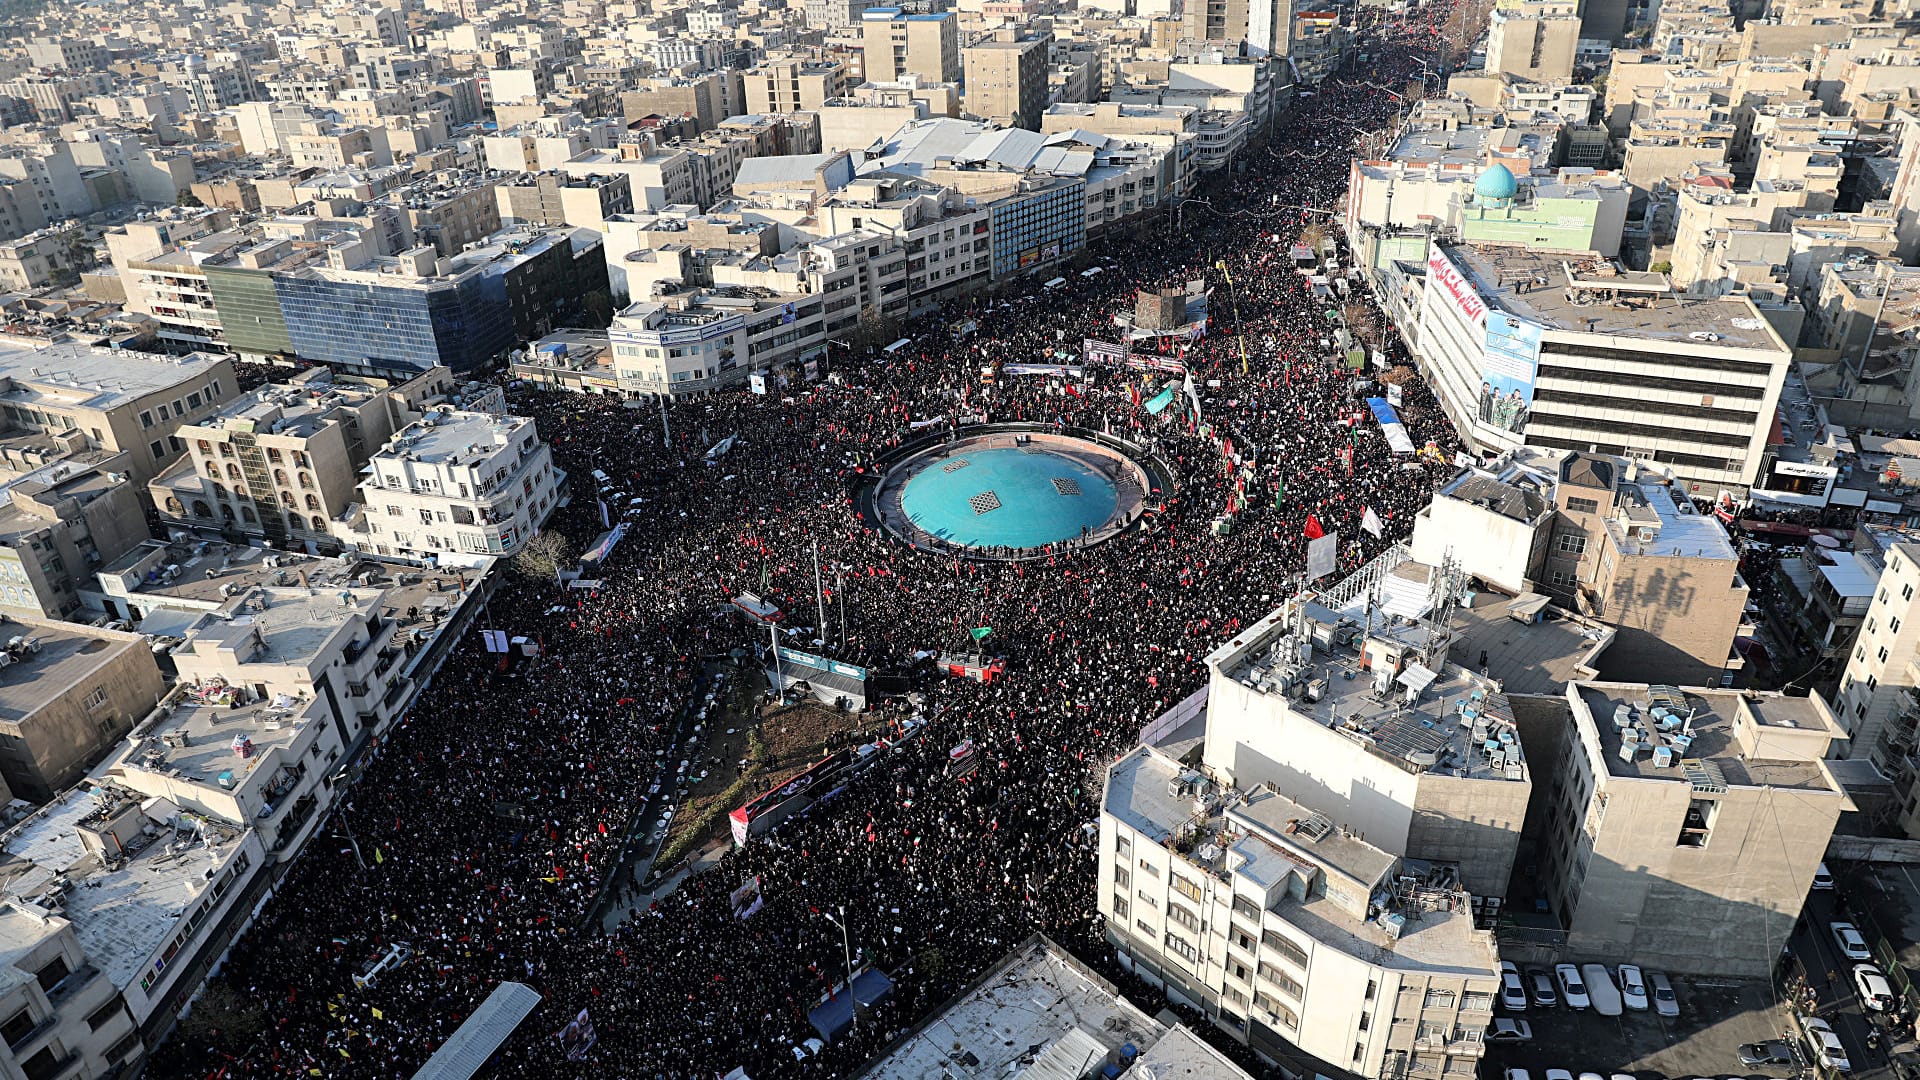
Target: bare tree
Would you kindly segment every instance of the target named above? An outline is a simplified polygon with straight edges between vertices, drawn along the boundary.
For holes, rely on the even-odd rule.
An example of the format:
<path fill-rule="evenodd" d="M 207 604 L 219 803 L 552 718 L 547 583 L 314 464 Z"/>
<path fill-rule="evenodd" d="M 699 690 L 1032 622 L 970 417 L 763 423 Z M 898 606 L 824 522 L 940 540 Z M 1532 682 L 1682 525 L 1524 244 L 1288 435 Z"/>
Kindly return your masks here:
<path fill-rule="evenodd" d="M 1342 315 L 1347 326 L 1354 336 L 1362 342 L 1370 346 L 1378 344 L 1380 335 L 1380 325 L 1374 311 L 1368 304 L 1357 300 L 1347 302 L 1342 309 Z"/>
<path fill-rule="evenodd" d="M 533 535 L 512 559 L 512 564 L 516 570 L 530 577 L 546 577 L 557 578 L 559 572 L 571 565 L 574 560 L 570 545 L 565 536 L 556 529 L 547 529 Z"/>
<path fill-rule="evenodd" d="M 264 1010 L 257 1004 L 237 992 L 223 979 L 209 980 L 188 1013 L 178 1022 L 182 1032 L 196 1039 L 217 1039 L 224 1045 L 232 1047 L 243 1046 L 266 1030 L 267 1020 Z"/>

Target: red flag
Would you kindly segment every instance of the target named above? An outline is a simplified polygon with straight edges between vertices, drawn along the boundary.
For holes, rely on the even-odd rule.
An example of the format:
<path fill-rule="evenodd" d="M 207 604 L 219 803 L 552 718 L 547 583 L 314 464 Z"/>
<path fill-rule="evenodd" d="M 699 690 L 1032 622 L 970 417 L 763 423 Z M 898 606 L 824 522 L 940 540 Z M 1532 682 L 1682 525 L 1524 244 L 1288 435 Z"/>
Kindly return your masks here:
<path fill-rule="evenodd" d="M 1325 535 L 1324 530 L 1315 515 L 1309 514 L 1306 520 L 1303 531 L 1306 538 L 1310 540 L 1319 539 Z"/>

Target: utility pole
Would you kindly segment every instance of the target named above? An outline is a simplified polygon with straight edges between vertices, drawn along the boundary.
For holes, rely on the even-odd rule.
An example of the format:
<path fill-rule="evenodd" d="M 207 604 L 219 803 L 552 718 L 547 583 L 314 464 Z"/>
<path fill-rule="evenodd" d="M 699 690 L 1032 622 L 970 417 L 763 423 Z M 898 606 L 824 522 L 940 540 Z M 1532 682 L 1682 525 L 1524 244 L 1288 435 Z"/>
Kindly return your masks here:
<path fill-rule="evenodd" d="M 859 1004 L 853 988 L 854 971 L 851 963 L 850 942 L 846 925 L 844 921 L 845 915 L 844 905 L 839 907 L 840 917 L 836 918 L 833 914 L 823 911 L 819 913 L 841 930 L 843 939 L 843 957 L 846 965 L 847 977 L 846 989 L 850 999 L 850 1009 L 853 1027 L 857 1030 L 858 1026 Z"/>
<path fill-rule="evenodd" d="M 775 681 L 774 688 L 776 696 L 776 701 L 784 703 L 784 678 L 780 660 L 778 630 L 777 624 L 769 622 L 770 641 L 775 672 Z"/>
<path fill-rule="evenodd" d="M 819 546 L 817 540 L 813 544 L 813 557 L 816 591 L 817 623 L 819 637 L 824 643 L 828 630 L 825 618 L 824 597 L 819 558 Z"/>

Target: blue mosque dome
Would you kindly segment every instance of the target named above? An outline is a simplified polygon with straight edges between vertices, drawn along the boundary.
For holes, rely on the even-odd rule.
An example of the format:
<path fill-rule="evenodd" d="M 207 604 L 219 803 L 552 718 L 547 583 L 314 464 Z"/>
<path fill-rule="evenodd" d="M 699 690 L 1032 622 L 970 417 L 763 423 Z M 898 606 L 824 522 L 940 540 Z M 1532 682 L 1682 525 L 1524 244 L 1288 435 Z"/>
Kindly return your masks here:
<path fill-rule="evenodd" d="M 1504 165 L 1496 163 L 1483 171 L 1475 182 L 1474 189 L 1477 198 L 1493 200 L 1510 200 L 1515 196 L 1518 186 L 1517 180 L 1512 172 Z"/>

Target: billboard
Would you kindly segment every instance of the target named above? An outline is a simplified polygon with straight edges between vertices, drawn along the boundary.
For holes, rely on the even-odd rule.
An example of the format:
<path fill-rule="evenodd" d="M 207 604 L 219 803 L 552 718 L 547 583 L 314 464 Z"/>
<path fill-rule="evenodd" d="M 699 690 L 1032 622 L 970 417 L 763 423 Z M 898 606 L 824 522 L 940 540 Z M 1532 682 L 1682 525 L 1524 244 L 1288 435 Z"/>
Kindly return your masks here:
<path fill-rule="evenodd" d="M 1482 325 L 1487 315 L 1487 306 L 1466 278 L 1436 244 L 1431 247 L 1428 256 L 1428 290 L 1433 293 L 1438 285 L 1437 295 L 1450 299 L 1455 310 L 1471 325 Z"/>
<path fill-rule="evenodd" d="M 1518 435 L 1524 431 L 1533 404 L 1535 376 L 1538 368 L 1543 328 L 1540 324 L 1498 311 L 1487 314 L 1482 379 L 1477 415 L 1480 422 Z"/>

